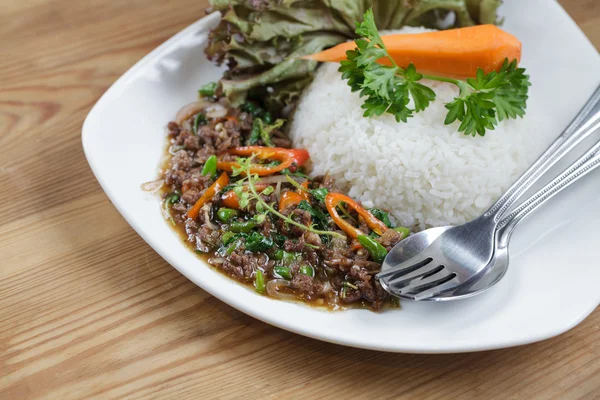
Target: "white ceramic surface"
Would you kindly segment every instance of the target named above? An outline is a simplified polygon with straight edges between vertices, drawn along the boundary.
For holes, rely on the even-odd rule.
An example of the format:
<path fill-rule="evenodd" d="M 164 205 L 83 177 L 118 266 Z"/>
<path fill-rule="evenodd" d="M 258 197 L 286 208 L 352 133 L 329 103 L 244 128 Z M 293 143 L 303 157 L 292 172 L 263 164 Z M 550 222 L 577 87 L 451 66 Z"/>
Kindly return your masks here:
<path fill-rule="evenodd" d="M 494 289 L 475 298 L 449 303 L 403 303 L 403 309 L 379 313 L 362 310 L 330 312 L 260 296 L 209 268 L 191 252 L 163 219 L 157 198 L 140 190 L 141 183 L 156 179 L 157 168 L 165 143 L 165 127 L 182 105 L 194 100 L 200 84 L 218 79 L 222 71 L 205 60 L 203 50 L 208 30 L 218 22 L 218 15 L 210 15 L 187 28 L 149 54 L 115 83 L 92 109 L 83 126 L 83 146 L 90 165 L 107 195 L 132 227 L 167 261 L 195 283 L 228 304 L 267 323 L 310 337 L 350 346 L 396 352 L 440 353 L 474 351 L 520 345 L 545 339 L 569 330 L 591 313 L 600 304 L 600 171 L 591 174 L 524 222 L 514 235 L 511 245 L 511 265 L 505 278 Z M 563 129 L 600 81 L 600 57 L 588 40 L 558 4 L 550 0 L 507 0 L 501 11 L 506 18 L 504 28 L 521 39 L 524 45 L 523 65 L 527 67 L 533 81 L 528 113 L 541 121 L 539 127 L 547 131 L 548 143 Z"/>

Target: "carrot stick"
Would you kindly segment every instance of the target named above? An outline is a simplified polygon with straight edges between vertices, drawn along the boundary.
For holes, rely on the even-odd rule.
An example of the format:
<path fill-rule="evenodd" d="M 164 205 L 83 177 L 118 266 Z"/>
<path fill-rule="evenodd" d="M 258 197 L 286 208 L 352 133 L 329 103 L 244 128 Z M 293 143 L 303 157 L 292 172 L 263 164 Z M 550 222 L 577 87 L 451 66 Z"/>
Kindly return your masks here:
<path fill-rule="evenodd" d="M 493 25 L 481 25 L 476 26 L 448 30 L 413 34 L 394 34 L 381 36 L 389 54 L 399 67 L 407 67 L 410 63 L 414 64 L 419 73 L 454 78 L 475 77 L 478 67 L 486 73 L 499 69 L 505 59 L 521 61 L 521 42 L 514 36 Z M 346 51 L 353 50 L 356 46 L 354 42 L 347 42 L 326 50 L 303 58 L 323 62 L 338 62 L 346 59 Z M 377 62 L 387 65 L 391 64 L 388 58 L 381 58 Z"/>
<path fill-rule="evenodd" d="M 281 194 L 279 204 L 279 211 L 281 212 L 285 210 L 287 208 L 299 204 L 303 199 L 302 195 L 301 195 L 296 192 L 290 191 L 286 191 Z"/>
<path fill-rule="evenodd" d="M 228 208 L 234 209 L 238 209 L 240 208 L 238 195 L 231 189 L 222 195 L 221 200 L 221 205 Z M 255 187 L 258 192 L 262 192 L 265 189 L 271 185 L 263 184 L 255 184 Z M 247 191 L 246 187 L 243 191 Z"/>
<path fill-rule="evenodd" d="M 215 182 L 208 188 L 207 188 L 203 194 L 197 201 L 194 205 L 187 213 L 188 218 L 195 220 L 198 216 L 200 209 L 215 196 L 216 193 L 229 184 L 229 176 L 224 171 Z"/>

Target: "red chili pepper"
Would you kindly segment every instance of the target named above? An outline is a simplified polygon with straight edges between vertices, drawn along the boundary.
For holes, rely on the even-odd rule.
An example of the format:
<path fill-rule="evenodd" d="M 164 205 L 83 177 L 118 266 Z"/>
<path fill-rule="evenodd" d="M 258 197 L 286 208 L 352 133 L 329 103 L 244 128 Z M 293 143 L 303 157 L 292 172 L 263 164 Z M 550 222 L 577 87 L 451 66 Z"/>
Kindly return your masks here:
<path fill-rule="evenodd" d="M 292 191 L 286 191 L 281 194 L 279 204 L 279 211 L 281 212 L 289 207 L 294 206 L 300 203 L 304 199 L 302 195 L 296 192 Z"/>
<path fill-rule="evenodd" d="M 360 235 L 366 234 L 353 226 L 342 218 L 338 213 L 336 209 L 339 203 L 343 202 L 356 211 L 360 217 L 364 219 L 369 227 L 379 235 L 381 235 L 388 229 L 386 225 L 352 199 L 349 197 L 339 193 L 328 193 L 325 199 L 325 203 L 328 211 L 332 218 L 339 228 L 355 239 Z"/>
<path fill-rule="evenodd" d="M 229 178 L 228 174 L 224 172 L 219 177 L 210 187 L 206 189 L 202 195 L 197 201 L 194 205 L 187 213 L 188 218 L 191 218 L 195 220 L 198 216 L 200 209 L 216 195 L 221 189 L 229 184 Z"/>
<path fill-rule="evenodd" d="M 268 166 L 257 164 L 251 167 L 249 173 L 261 176 L 270 175 L 291 167 L 298 166 L 302 166 L 310 157 L 308 152 L 303 149 L 294 149 L 278 148 L 258 146 L 248 146 L 229 149 L 228 154 L 246 157 L 255 156 L 255 158 L 261 161 L 273 160 L 281 162 L 275 166 Z M 219 161 L 217 164 L 217 169 L 232 172 L 234 167 L 239 167 L 239 163 L 230 161 Z"/>

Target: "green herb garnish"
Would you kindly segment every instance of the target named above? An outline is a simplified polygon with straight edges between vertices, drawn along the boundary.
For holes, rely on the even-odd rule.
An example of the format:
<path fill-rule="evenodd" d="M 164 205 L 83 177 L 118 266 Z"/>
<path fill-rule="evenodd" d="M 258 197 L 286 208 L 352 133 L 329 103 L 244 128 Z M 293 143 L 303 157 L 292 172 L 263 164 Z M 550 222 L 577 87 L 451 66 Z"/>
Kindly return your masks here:
<path fill-rule="evenodd" d="M 298 205 L 298 208 L 307 211 L 311 216 L 315 222 L 317 226 L 321 229 L 327 229 L 329 222 L 329 214 L 324 213 L 321 209 L 311 206 L 306 200 L 302 200 Z"/>
<path fill-rule="evenodd" d="M 246 250 L 254 252 L 263 252 L 268 250 L 272 248 L 274 244 L 273 240 L 257 232 L 253 232 L 247 236 L 246 240 L 245 245 Z"/>
<path fill-rule="evenodd" d="M 450 124 L 457 120 L 461 122 L 458 130 L 466 135 L 485 135 L 486 130 L 493 130 L 499 121 L 509 118 L 523 117 L 525 111 L 528 89 L 530 82 L 524 68 L 518 68 L 516 59 L 510 62 L 507 58 L 498 72 L 493 71 L 486 74 L 479 68 L 475 78 L 469 78 L 465 80 L 419 74 L 412 63 L 405 68 L 398 66 L 389 54 L 377 29 L 372 9 L 365 12 L 363 23 L 357 23 L 356 33 L 362 38 L 356 40 L 356 48 L 347 52 L 347 59 L 341 62 L 340 72 L 353 91 L 360 91 L 360 96 L 367 98 L 362 106 L 365 117 L 387 113 L 394 115 L 397 121 L 406 122 L 414 113 L 426 109 L 435 98 L 435 91 L 418 82 L 423 79 L 454 83 L 459 89 L 459 96 L 445 106 L 449 110 L 444 124 Z M 387 58 L 392 65 L 383 65 L 376 62 L 379 58 Z M 414 109 L 407 107 L 412 99 Z"/>
<path fill-rule="evenodd" d="M 212 154 L 207 160 L 203 167 L 202 171 L 202 175 L 207 176 L 205 175 L 210 175 L 211 179 L 215 177 L 217 173 L 217 163 L 218 161 L 216 156 Z"/>
<path fill-rule="evenodd" d="M 392 224 L 389 218 L 389 213 L 382 210 L 375 208 L 373 208 L 368 211 L 374 216 L 385 224 L 388 228 L 392 228 Z"/>
<path fill-rule="evenodd" d="M 248 144 L 252 145 L 257 143 L 260 138 L 266 146 L 273 147 L 273 144 L 271 138 L 271 133 L 275 130 L 281 128 L 286 121 L 282 119 L 278 119 L 272 124 L 267 123 L 260 118 L 256 118 L 253 122 L 251 133 L 248 140 Z"/>
<path fill-rule="evenodd" d="M 307 179 L 309 179 L 311 178 L 307 175 L 301 172 L 298 172 L 303 169 L 301 168 L 300 167 L 297 171 L 293 172 L 288 169 L 290 168 L 286 168 L 285 170 L 284 168 L 281 172 L 282 175 L 286 175 L 295 176 Z"/>
<path fill-rule="evenodd" d="M 325 187 L 314 189 L 307 189 L 301 185 L 291 177 L 292 174 L 283 169 L 282 173 L 286 174 L 286 180 L 299 190 L 309 193 L 319 201 L 324 202 L 325 198 L 330 191 Z M 310 178 L 303 174 L 302 175 L 308 179 Z"/>

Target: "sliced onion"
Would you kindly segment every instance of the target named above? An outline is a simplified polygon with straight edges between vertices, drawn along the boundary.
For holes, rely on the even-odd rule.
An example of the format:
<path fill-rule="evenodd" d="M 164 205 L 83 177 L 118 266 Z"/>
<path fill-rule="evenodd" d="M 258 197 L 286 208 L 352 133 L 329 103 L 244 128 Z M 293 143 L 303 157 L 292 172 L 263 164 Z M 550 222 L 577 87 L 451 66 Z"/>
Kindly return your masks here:
<path fill-rule="evenodd" d="M 227 115 L 228 111 L 227 108 L 222 105 L 218 103 L 211 103 L 210 105 L 205 108 L 205 115 L 210 119 L 214 119 L 223 118 Z"/>
<path fill-rule="evenodd" d="M 155 192 L 162 188 L 164 181 L 163 179 L 159 179 L 154 181 L 143 183 L 140 188 L 144 191 L 151 192 Z"/>
<path fill-rule="evenodd" d="M 203 208 L 205 218 L 205 222 L 204 224 L 214 231 L 219 229 L 219 227 L 215 224 L 210 221 L 210 214 L 209 216 L 210 207 L 207 203 Z"/>
<path fill-rule="evenodd" d="M 201 111 L 215 104 L 207 100 L 202 99 L 189 104 L 180 109 L 176 116 L 175 121 L 180 125 L 185 121 L 190 118 L 194 115 Z"/>
<path fill-rule="evenodd" d="M 211 258 L 207 261 L 212 264 L 223 264 L 225 260 L 224 258 L 220 257 L 213 257 L 215 258 Z"/>
<path fill-rule="evenodd" d="M 279 181 L 276 185 L 276 187 L 274 193 L 276 197 L 276 198 L 279 202 L 281 191 L 281 187 L 282 183 L 280 182 Z"/>
<path fill-rule="evenodd" d="M 283 279 L 274 279 L 267 282 L 266 286 L 266 290 L 269 295 L 273 297 L 285 299 L 295 299 L 297 298 L 293 293 L 283 292 L 279 290 L 282 288 L 290 288 L 292 284 L 288 281 Z"/>
<path fill-rule="evenodd" d="M 331 292 L 332 288 L 331 282 L 327 281 L 323 283 L 323 287 L 321 291 L 317 294 L 321 295 L 326 294 L 330 292 Z"/>

